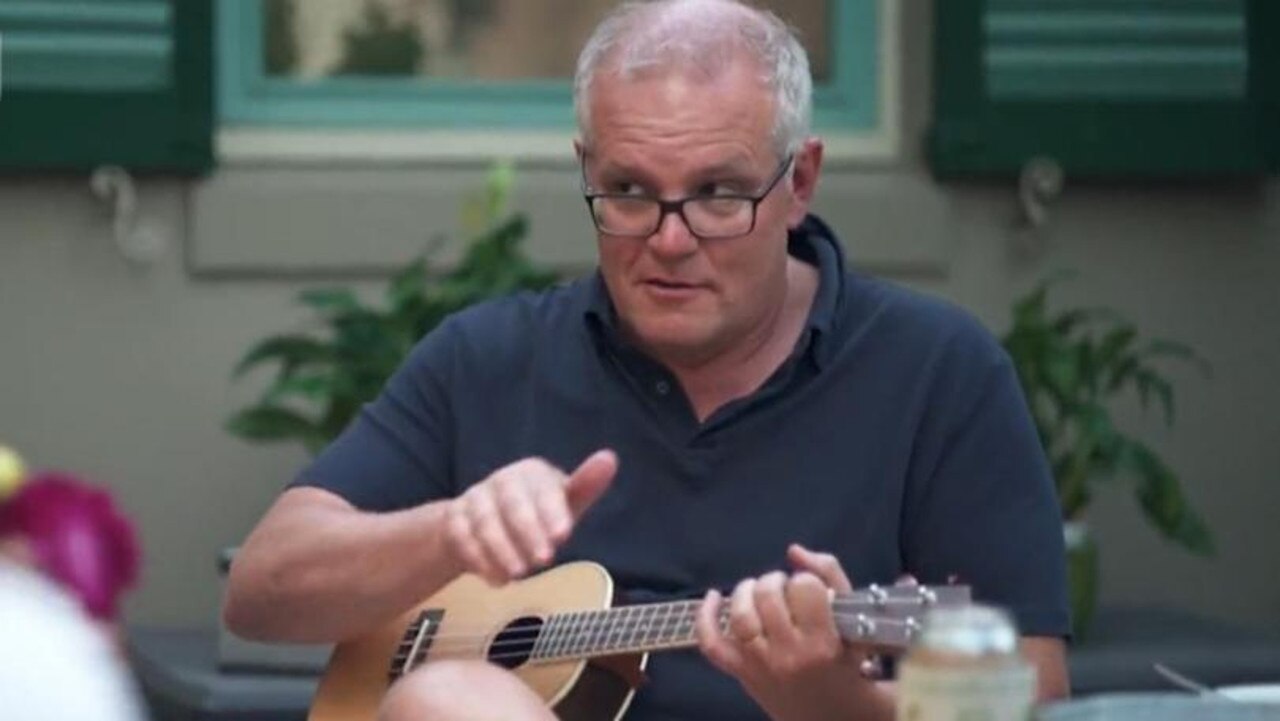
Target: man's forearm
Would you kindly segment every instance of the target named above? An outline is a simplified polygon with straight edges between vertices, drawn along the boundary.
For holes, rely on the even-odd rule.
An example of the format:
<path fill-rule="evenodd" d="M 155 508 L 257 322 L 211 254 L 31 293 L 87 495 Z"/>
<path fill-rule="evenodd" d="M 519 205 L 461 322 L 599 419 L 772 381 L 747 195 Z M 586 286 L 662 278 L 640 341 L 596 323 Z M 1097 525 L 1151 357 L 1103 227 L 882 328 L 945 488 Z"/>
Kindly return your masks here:
<path fill-rule="evenodd" d="M 336 504 L 295 502 L 291 507 L 273 509 L 272 516 L 246 542 L 233 561 L 224 611 L 227 626 L 238 635 L 264 641 L 315 643 L 331 642 L 359 635 L 394 617 L 458 576 L 459 568 L 446 552 L 442 538 L 443 501 L 395 513 L 363 513 Z M 296 489 L 285 494 L 321 494 L 313 489 Z M 291 499 L 280 499 L 286 507 Z"/>

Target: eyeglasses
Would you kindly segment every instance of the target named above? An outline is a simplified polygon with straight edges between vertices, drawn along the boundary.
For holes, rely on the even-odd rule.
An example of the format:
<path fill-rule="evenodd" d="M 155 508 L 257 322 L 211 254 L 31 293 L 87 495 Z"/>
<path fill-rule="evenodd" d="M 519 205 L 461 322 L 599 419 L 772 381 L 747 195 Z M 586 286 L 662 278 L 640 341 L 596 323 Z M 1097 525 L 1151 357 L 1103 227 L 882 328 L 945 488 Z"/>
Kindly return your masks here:
<path fill-rule="evenodd" d="M 676 213 L 691 233 L 699 239 L 722 239 L 738 237 L 749 234 L 755 227 L 758 206 L 772 191 L 790 168 L 794 155 L 788 155 L 781 163 L 763 189 L 754 195 L 734 194 L 700 195 L 671 200 L 621 193 L 592 193 L 584 178 L 585 199 L 595 226 L 601 233 L 617 237 L 646 238 L 657 232 L 666 215 Z"/>

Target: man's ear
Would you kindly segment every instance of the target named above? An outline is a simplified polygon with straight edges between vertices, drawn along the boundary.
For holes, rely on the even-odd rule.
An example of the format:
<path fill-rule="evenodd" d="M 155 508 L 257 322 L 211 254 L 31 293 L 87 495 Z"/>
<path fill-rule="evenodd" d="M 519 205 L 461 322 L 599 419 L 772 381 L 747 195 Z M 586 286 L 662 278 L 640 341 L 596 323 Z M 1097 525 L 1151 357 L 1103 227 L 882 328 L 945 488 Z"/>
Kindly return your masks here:
<path fill-rule="evenodd" d="M 791 206 L 788 216 L 788 225 L 792 228 L 798 227 L 807 215 L 816 190 L 823 160 L 824 146 L 820 138 L 812 137 L 806 140 L 795 154 L 791 180 Z"/>

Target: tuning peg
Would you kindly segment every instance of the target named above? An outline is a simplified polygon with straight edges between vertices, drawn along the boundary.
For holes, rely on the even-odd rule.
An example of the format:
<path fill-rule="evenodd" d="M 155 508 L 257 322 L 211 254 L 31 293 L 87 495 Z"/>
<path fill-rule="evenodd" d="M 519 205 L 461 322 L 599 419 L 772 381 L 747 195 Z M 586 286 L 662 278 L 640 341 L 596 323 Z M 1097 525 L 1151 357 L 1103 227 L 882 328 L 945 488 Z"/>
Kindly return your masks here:
<path fill-rule="evenodd" d="M 877 584 L 872 583 L 866 588 L 873 604 L 878 608 L 883 608 L 887 603 L 889 599 L 889 594 L 884 588 Z"/>
<path fill-rule="evenodd" d="M 856 618 L 856 629 L 859 636 L 864 637 L 872 637 L 876 632 L 876 621 L 864 614 L 858 614 Z"/>
<path fill-rule="evenodd" d="M 922 630 L 922 626 L 915 617 L 908 617 L 905 621 L 905 634 L 908 642 L 913 641 Z"/>

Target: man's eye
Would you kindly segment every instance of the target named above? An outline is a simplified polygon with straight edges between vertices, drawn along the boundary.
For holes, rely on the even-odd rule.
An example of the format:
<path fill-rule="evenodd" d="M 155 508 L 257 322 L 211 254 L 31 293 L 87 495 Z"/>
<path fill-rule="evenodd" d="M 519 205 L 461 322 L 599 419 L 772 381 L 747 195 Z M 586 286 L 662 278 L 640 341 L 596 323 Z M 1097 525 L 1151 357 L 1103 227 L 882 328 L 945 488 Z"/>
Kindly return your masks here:
<path fill-rule="evenodd" d="M 636 183 L 628 181 L 618 181 L 607 184 L 608 192 L 615 194 L 626 195 L 634 195 L 638 196 L 645 195 L 645 191 L 643 187 Z"/>
<path fill-rule="evenodd" d="M 739 195 L 743 192 L 739 184 L 728 182 L 719 181 L 702 184 L 697 190 L 696 195 L 699 197 L 711 197 L 727 195 Z"/>

